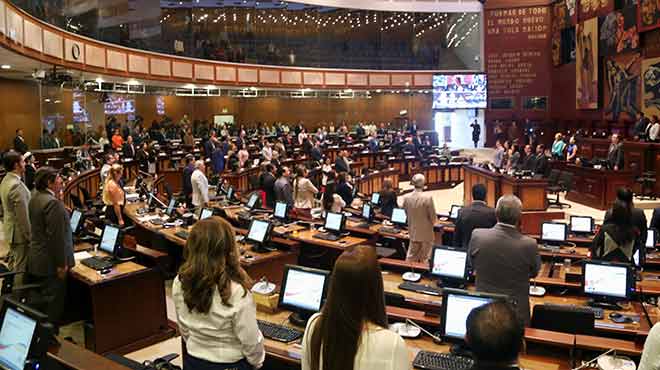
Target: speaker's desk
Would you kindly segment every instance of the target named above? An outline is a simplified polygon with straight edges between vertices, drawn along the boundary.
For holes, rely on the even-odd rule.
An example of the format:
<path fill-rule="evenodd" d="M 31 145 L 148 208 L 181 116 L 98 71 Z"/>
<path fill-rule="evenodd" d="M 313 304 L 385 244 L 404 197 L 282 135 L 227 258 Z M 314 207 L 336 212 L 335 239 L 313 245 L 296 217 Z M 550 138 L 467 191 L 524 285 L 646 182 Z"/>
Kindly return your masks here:
<path fill-rule="evenodd" d="M 471 189 L 476 184 L 483 184 L 487 189 L 487 197 L 486 202 L 490 207 L 495 207 L 497 200 L 503 195 L 510 194 L 514 194 L 522 201 L 523 211 L 544 211 L 548 208 L 547 195 L 547 190 L 548 184 L 547 180 L 541 178 L 521 179 L 498 173 L 479 167 L 472 165 L 466 165 L 464 168 L 464 200 L 463 204 L 472 204 L 472 198 Z"/>

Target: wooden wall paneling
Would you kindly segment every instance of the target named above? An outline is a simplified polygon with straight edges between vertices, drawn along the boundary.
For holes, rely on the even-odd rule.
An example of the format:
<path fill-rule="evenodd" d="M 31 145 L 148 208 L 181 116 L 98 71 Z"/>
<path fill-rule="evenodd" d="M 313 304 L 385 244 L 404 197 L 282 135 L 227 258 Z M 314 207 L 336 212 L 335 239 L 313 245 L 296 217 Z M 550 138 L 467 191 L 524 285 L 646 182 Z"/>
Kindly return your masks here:
<path fill-rule="evenodd" d="M 12 148 L 16 129 L 22 128 L 29 148 L 37 148 L 40 135 L 41 127 L 40 121 L 39 93 L 37 82 L 29 82 L 14 80 L 0 79 L 0 126 L 5 134 L 0 136 L 0 144 L 3 149 Z"/>

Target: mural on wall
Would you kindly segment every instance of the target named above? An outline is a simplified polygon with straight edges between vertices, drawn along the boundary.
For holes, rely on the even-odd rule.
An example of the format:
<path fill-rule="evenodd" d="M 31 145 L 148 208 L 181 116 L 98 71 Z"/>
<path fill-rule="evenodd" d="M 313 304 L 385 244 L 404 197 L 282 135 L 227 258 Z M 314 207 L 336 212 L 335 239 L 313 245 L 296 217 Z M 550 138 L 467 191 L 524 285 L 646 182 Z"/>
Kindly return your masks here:
<path fill-rule="evenodd" d="M 642 109 L 646 116 L 660 115 L 660 58 L 652 58 L 650 59 L 646 59 L 642 61 Z"/>
<path fill-rule="evenodd" d="M 581 23 L 576 26 L 576 109 L 598 109 L 598 19 L 594 18 Z"/>
<path fill-rule="evenodd" d="M 638 8 L 638 22 L 639 32 L 642 32 L 654 29 L 660 27 L 660 3 L 656 0 L 640 0 Z"/>
<path fill-rule="evenodd" d="M 639 97 L 640 85 L 641 63 L 641 54 L 637 53 L 619 55 L 606 59 L 604 63 L 605 72 L 604 95 L 604 119 L 616 121 L 622 120 L 633 121 L 636 115 L 640 110 L 640 101 Z"/>
<path fill-rule="evenodd" d="M 628 7 L 621 11 L 611 12 L 606 16 L 599 19 L 599 52 L 601 56 L 607 56 L 629 51 L 637 50 L 640 46 L 639 37 L 639 33 L 637 32 L 636 7 Z"/>
<path fill-rule="evenodd" d="M 554 32 L 552 36 L 552 56 L 553 64 L 554 66 L 558 66 L 562 63 L 561 52 L 562 47 L 561 32 L 557 31 L 559 32 Z"/>
<path fill-rule="evenodd" d="M 569 27 L 573 24 L 572 21 L 566 2 L 561 1 L 554 4 L 553 9 L 553 32 L 556 32 L 567 27 Z"/>
<path fill-rule="evenodd" d="M 567 11 L 567 15 L 570 19 L 572 25 L 576 25 L 577 23 L 577 0 L 565 0 L 564 3 Z"/>
<path fill-rule="evenodd" d="M 587 20 L 594 17 L 606 15 L 614 10 L 614 0 L 579 0 L 579 16 L 580 20 Z"/>

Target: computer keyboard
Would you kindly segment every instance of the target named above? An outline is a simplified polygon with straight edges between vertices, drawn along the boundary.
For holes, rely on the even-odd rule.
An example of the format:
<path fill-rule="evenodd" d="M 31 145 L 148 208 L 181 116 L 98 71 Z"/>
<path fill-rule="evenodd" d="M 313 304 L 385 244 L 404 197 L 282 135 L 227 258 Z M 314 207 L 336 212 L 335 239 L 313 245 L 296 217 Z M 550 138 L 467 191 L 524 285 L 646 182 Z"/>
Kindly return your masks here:
<path fill-rule="evenodd" d="M 182 230 L 175 232 L 175 236 L 176 236 L 183 239 L 187 239 L 189 236 L 189 232 Z"/>
<path fill-rule="evenodd" d="M 471 358 L 444 353 L 440 353 L 425 351 L 419 351 L 414 360 L 413 365 L 415 368 L 431 370 L 468 370 L 472 368 L 475 362 Z"/>
<path fill-rule="evenodd" d="M 429 295 L 438 296 L 442 296 L 442 288 L 435 287 L 428 285 L 410 282 L 409 281 L 405 281 L 399 285 L 399 289 L 406 290 Z"/>
<path fill-rule="evenodd" d="M 327 241 L 338 241 L 341 237 L 335 234 L 327 233 L 317 233 L 313 235 L 313 238 L 319 239 Z"/>
<path fill-rule="evenodd" d="M 544 306 L 549 307 L 556 307 L 589 312 L 590 311 L 594 313 L 595 319 L 600 320 L 604 319 L 604 309 L 599 307 L 583 306 L 566 304 L 562 304 L 544 303 Z"/>
<path fill-rule="evenodd" d="M 301 331 L 280 325 L 267 322 L 259 320 L 257 320 L 258 326 L 264 337 L 281 342 L 288 343 L 296 340 L 302 337 L 303 333 Z"/>
<path fill-rule="evenodd" d="M 356 228 L 368 229 L 370 228 L 370 224 L 368 223 L 360 223 L 353 226 Z"/>
<path fill-rule="evenodd" d="M 401 232 L 401 229 L 393 227 L 381 227 L 378 231 L 384 233 L 397 234 Z"/>
<path fill-rule="evenodd" d="M 99 271 L 109 269 L 113 267 L 114 265 L 112 258 L 108 257 L 104 257 L 92 256 L 94 257 L 87 258 L 80 261 L 83 265 L 95 270 Z"/>

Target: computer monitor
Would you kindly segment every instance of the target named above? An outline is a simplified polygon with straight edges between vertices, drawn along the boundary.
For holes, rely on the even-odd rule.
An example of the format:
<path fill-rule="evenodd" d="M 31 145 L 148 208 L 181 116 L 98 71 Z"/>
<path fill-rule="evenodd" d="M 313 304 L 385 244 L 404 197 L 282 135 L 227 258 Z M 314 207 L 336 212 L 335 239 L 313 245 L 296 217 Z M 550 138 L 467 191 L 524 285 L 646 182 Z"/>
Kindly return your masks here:
<path fill-rule="evenodd" d="M 326 215 L 324 227 L 326 231 L 334 233 L 339 233 L 343 232 L 345 225 L 345 217 L 343 213 L 326 212 L 328 213 Z"/>
<path fill-rule="evenodd" d="M 641 247 L 637 249 L 633 255 L 633 262 L 635 266 L 638 270 L 642 269 L 646 261 L 646 247 Z"/>
<path fill-rule="evenodd" d="M 379 205 L 380 199 L 380 193 L 376 192 L 371 194 L 371 203 L 374 205 Z"/>
<path fill-rule="evenodd" d="M 587 216 L 570 216 L 570 232 L 580 234 L 585 234 L 592 233 L 594 228 L 594 218 Z"/>
<path fill-rule="evenodd" d="M 82 217 L 82 213 L 78 210 L 74 209 L 71 214 L 70 219 L 70 226 L 73 234 L 77 234 L 78 231 L 81 224 Z"/>
<path fill-rule="evenodd" d="M 542 224 L 541 235 L 541 241 L 545 243 L 552 244 L 560 244 L 566 241 L 567 229 L 567 225 L 563 223 L 545 222 Z"/>
<path fill-rule="evenodd" d="M 256 193 L 252 193 L 250 196 L 246 205 L 250 210 L 256 208 L 257 202 L 259 199 L 259 195 Z"/>
<path fill-rule="evenodd" d="M 465 290 L 447 288 L 443 290 L 443 301 L 441 312 L 441 334 L 446 338 L 459 343 L 463 342 L 466 332 L 466 324 L 468 316 L 472 310 L 476 308 L 497 300 L 507 300 L 506 296 L 501 295 L 473 292 L 469 292 Z"/>
<path fill-rule="evenodd" d="M 295 313 L 288 318 L 293 324 L 303 327 L 310 316 L 320 310 L 324 302 L 328 290 L 330 272 L 328 271 L 286 264 L 282 279 L 278 305 L 281 308 L 290 310 Z"/>
<path fill-rule="evenodd" d="M 284 221 L 288 219 L 288 204 L 284 202 L 279 202 L 279 201 L 275 203 L 274 216 L 277 219 Z"/>
<path fill-rule="evenodd" d="M 631 266 L 627 264 L 604 261 L 590 260 L 592 261 L 585 261 L 583 267 L 583 279 L 582 284 L 584 294 L 593 297 L 594 301 L 589 304 L 596 306 L 603 306 L 610 309 L 621 309 L 614 303 L 618 300 L 626 300 L 631 298 L 634 291 L 635 281 L 633 271 Z"/>
<path fill-rule="evenodd" d="M 253 219 L 250 224 L 246 240 L 259 244 L 263 244 L 269 240 L 270 234 L 271 224 L 268 222 L 263 220 Z"/>
<path fill-rule="evenodd" d="M 437 246 L 433 248 L 432 255 L 430 262 L 430 271 L 432 275 L 440 278 L 439 285 L 454 287 L 461 287 L 468 279 L 468 254 L 466 250 L 445 246 Z"/>
<path fill-rule="evenodd" d="M 364 203 L 362 208 L 362 212 L 361 216 L 368 222 L 372 222 L 374 214 L 372 204 L 368 203 Z"/>
<path fill-rule="evenodd" d="M 653 228 L 649 228 L 647 232 L 647 238 L 645 242 L 645 247 L 648 248 L 655 248 L 656 244 L 657 244 L 657 239 L 658 233 L 657 235 L 657 230 Z"/>
<path fill-rule="evenodd" d="M 165 213 L 169 216 L 172 216 L 176 203 L 176 199 L 175 198 L 171 198 L 168 204 L 168 206 Z"/>
<path fill-rule="evenodd" d="M 232 186 L 228 186 L 230 187 L 227 190 L 227 200 L 232 201 L 234 198 L 234 188 Z"/>
<path fill-rule="evenodd" d="M 202 208 L 200 212 L 199 219 L 199 220 L 203 220 L 205 219 L 213 216 L 213 209 L 207 208 Z"/>
<path fill-rule="evenodd" d="M 47 320 L 48 316 L 18 302 L 12 298 L 3 297 L 0 330 L 0 368 L 11 370 L 21 370 L 26 369 L 26 362 L 29 361 L 32 365 L 31 369 L 38 369 L 43 366 L 43 362 L 46 358 L 46 353 L 52 332 L 48 331 Z"/>
<path fill-rule="evenodd" d="M 458 218 L 458 214 L 459 210 L 463 208 L 462 206 L 458 205 L 452 205 L 450 210 L 449 217 L 450 220 L 455 220 Z"/>
<path fill-rule="evenodd" d="M 391 222 L 396 225 L 405 226 L 407 225 L 407 215 L 405 209 L 401 208 L 393 208 L 391 219 Z"/>
<path fill-rule="evenodd" d="M 105 252 L 115 257 L 119 252 L 120 246 L 120 230 L 118 227 L 111 225 L 106 225 L 103 230 L 99 247 L 100 250 Z"/>

